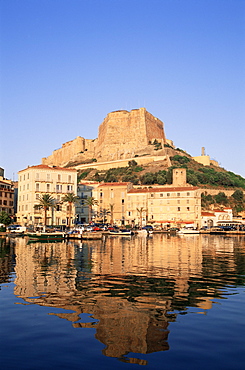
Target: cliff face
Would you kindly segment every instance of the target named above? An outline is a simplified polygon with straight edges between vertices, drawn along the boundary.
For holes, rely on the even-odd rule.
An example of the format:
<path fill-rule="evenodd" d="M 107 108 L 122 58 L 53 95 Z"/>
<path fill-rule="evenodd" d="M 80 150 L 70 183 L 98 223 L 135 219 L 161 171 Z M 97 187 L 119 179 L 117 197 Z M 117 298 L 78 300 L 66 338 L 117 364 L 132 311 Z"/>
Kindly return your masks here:
<path fill-rule="evenodd" d="M 162 122 L 148 112 L 143 108 L 130 111 L 118 111 L 109 113 L 102 123 L 99 127 L 98 139 L 90 140 L 79 137 L 62 145 L 62 148 L 56 150 L 48 157 L 42 159 L 42 163 L 50 165 L 63 166 L 69 163 L 75 163 L 88 162 L 95 159 L 99 162 L 131 158 L 135 156 L 146 155 L 165 155 L 164 143 L 166 143 L 166 139 Z M 158 151 L 153 144 L 155 140 L 159 143 Z"/>

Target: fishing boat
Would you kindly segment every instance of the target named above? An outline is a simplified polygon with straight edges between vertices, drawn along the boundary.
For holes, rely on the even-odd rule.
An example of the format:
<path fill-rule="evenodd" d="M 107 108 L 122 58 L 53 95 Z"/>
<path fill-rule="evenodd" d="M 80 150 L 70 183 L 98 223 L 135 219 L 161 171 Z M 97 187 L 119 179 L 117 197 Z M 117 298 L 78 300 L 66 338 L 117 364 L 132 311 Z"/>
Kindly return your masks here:
<path fill-rule="evenodd" d="M 94 231 L 96 232 L 91 231 L 93 232 L 83 232 L 81 238 L 82 236 L 82 240 L 101 240 L 103 237 L 103 233 L 101 232 Z"/>
<path fill-rule="evenodd" d="M 48 241 L 46 242 L 55 241 L 60 241 L 64 239 L 65 235 L 64 233 L 58 232 L 34 232 L 32 233 L 26 233 L 26 235 L 29 239 L 31 241 Z"/>
<path fill-rule="evenodd" d="M 134 234 L 135 233 L 131 230 L 125 229 L 121 229 L 117 230 L 111 230 L 109 231 L 109 235 L 124 236 L 130 236 Z"/>
<path fill-rule="evenodd" d="M 192 228 L 181 228 L 181 229 L 177 231 L 178 236 L 179 235 L 186 234 L 199 234 L 200 232 L 199 230 Z"/>

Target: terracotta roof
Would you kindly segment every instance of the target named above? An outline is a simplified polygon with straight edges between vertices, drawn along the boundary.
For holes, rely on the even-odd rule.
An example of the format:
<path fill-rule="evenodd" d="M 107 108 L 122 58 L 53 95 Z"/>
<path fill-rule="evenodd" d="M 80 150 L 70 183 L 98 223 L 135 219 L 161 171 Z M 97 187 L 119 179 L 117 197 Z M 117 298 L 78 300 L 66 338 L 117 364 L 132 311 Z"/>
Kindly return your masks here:
<path fill-rule="evenodd" d="M 164 192 L 169 192 L 186 191 L 193 191 L 199 189 L 198 187 L 193 187 L 190 186 L 186 187 L 172 187 L 152 188 L 136 189 L 132 189 L 127 193 L 143 193 Z"/>
<path fill-rule="evenodd" d="M 37 169 L 41 169 L 54 170 L 65 171 L 78 172 L 75 169 L 65 168 L 64 167 L 52 166 L 41 164 L 39 165 L 30 166 L 24 169 L 24 170 L 20 170 L 19 172 L 25 171 L 25 170 L 30 169 L 36 168 Z"/>
<path fill-rule="evenodd" d="M 100 187 L 107 186 L 111 187 L 114 186 L 127 186 L 127 185 L 131 183 L 129 182 L 112 182 L 110 183 L 102 183 L 101 182 Z"/>
<path fill-rule="evenodd" d="M 213 212 L 219 213 L 217 212 L 222 213 L 228 213 L 222 210 L 214 209 Z"/>
<path fill-rule="evenodd" d="M 205 216 L 211 216 L 215 217 L 215 214 L 210 212 L 204 212 L 206 211 L 200 213 L 202 214 L 200 215 Z"/>

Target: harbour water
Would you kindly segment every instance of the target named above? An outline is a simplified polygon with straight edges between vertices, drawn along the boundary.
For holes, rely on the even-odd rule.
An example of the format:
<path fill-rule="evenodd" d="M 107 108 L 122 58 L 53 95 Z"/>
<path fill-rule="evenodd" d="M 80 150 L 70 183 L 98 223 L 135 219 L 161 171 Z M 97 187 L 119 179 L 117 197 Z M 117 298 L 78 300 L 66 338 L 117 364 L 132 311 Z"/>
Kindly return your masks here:
<path fill-rule="evenodd" d="M 141 365 L 148 369 L 193 370 L 209 369 L 236 370 L 244 369 L 245 357 L 245 240 L 245 236 L 197 235 L 169 236 L 157 233 L 151 237 L 109 237 L 104 241 L 41 243 L 28 243 L 27 238 L 0 239 L 0 301 L 1 365 L 3 369 L 134 369 Z"/>

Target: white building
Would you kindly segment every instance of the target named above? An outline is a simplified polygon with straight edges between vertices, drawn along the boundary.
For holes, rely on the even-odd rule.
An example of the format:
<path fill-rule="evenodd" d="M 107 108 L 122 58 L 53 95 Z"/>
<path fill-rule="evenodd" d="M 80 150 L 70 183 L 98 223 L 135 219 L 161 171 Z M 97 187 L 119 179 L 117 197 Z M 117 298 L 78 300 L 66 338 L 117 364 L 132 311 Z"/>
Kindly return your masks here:
<path fill-rule="evenodd" d="M 19 171 L 18 188 L 17 222 L 22 225 L 32 225 L 43 224 L 44 214 L 43 210 L 34 209 L 35 205 L 39 204 L 39 197 L 45 194 L 50 194 L 55 200 L 57 207 L 48 210 L 47 215 L 47 225 L 62 225 L 64 226 L 69 224 L 69 217 L 71 217 L 73 222 L 75 214 L 75 209 L 74 204 L 71 216 L 69 214 L 68 204 L 61 203 L 63 197 L 68 193 L 72 193 L 77 194 L 77 170 L 45 165 L 35 165 Z"/>

